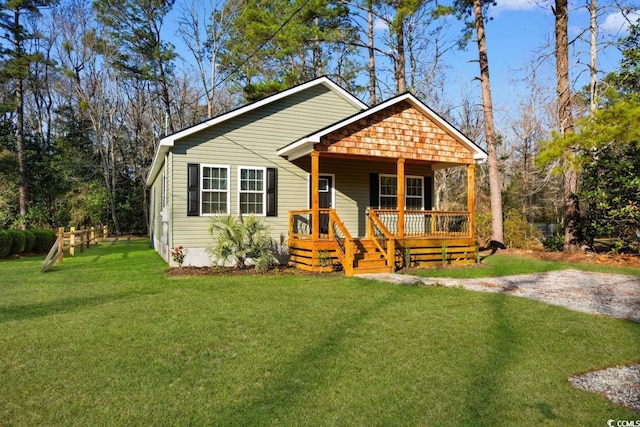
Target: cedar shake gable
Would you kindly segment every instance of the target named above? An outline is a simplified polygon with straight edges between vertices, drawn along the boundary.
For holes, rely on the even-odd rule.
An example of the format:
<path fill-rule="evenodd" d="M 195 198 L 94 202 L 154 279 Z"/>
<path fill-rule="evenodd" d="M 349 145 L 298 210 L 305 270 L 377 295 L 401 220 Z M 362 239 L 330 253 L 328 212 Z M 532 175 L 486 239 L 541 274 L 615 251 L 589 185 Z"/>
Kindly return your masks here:
<path fill-rule="evenodd" d="M 280 156 L 287 157 L 290 161 L 307 155 L 314 151 L 327 155 L 348 156 L 363 156 L 380 158 L 413 160 L 441 164 L 470 164 L 476 161 L 486 161 L 487 153 L 449 123 L 418 100 L 412 94 L 408 93 L 391 99 L 354 115 L 295 142 L 277 151 Z"/>
<path fill-rule="evenodd" d="M 320 142 L 313 147 L 320 152 L 339 154 L 371 156 L 396 159 L 401 158 L 431 162 L 461 163 L 468 164 L 473 162 L 473 153 L 435 123 L 415 108 L 408 101 L 402 101 L 387 108 L 360 119 L 342 128 L 329 133 L 321 138 Z"/>

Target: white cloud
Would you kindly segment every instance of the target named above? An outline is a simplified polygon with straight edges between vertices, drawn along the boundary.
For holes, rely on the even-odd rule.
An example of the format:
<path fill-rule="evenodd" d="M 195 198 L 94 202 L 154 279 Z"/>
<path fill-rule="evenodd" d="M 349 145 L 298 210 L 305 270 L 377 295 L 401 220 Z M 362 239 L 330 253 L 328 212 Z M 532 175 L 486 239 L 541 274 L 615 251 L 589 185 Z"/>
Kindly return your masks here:
<path fill-rule="evenodd" d="M 385 31 L 389 29 L 387 22 L 381 19 L 377 18 L 374 21 L 374 30 L 383 30 Z"/>
<path fill-rule="evenodd" d="M 601 25 L 602 30 L 609 33 L 613 33 L 626 32 L 629 26 L 629 22 L 640 22 L 640 11 L 634 11 L 627 13 L 618 12 L 611 14 L 607 15 L 604 21 Z"/>
<path fill-rule="evenodd" d="M 523 11 L 532 10 L 539 5 L 533 0 L 497 0 L 496 8 L 502 10 Z"/>

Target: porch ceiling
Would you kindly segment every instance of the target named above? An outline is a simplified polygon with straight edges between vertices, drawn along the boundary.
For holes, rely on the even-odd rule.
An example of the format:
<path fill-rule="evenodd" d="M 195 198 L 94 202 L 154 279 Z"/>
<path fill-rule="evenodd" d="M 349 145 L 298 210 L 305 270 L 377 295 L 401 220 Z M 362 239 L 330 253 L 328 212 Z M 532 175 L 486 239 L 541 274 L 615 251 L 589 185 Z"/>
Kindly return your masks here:
<path fill-rule="evenodd" d="M 486 153 L 465 136 L 410 94 L 405 94 L 362 112 L 293 143 L 279 150 L 278 154 L 292 160 L 308 155 L 313 150 L 332 155 L 343 156 L 359 156 L 395 159 L 403 158 L 408 160 L 451 165 L 467 164 L 486 160 Z"/>

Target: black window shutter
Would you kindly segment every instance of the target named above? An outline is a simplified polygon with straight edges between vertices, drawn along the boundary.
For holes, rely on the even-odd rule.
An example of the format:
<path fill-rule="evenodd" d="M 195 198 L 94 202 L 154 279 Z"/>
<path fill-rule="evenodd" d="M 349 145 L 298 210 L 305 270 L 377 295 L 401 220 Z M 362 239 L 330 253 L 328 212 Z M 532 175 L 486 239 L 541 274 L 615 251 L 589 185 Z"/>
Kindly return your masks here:
<path fill-rule="evenodd" d="M 188 164 L 187 191 L 188 192 L 187 199 L 187 216 L 199 216 L 200 212 L 200 178 L 199 174 L 200 170 L 200 164 Z"/>
<path fill-rule="evenodd" d="M 266 216 L 270 216 L 273 217 L 277 216 L 277 168 L 266 168 Z"/>
<path fill-rule="evenodd" d="M 432 200 L 433 192 L 433 176 L 424 176 L 424 187 L 423 191 L 424 197 L 424 208 L 427 210 L 431 210 L 433 206 L 433 198 Z"/>
<path fill-rule="evenodd" d="M 370 173 L 370 200 L 369 207 L 376 209 L 380 207 L 379 200 L 379 174 L 375 173 Z"/>

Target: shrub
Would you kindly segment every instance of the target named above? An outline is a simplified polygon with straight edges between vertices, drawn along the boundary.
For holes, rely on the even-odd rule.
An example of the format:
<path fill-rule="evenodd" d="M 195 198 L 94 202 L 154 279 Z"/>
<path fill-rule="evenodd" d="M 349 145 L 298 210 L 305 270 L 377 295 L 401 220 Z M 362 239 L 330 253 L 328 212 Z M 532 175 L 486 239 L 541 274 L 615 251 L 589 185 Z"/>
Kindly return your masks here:
<path fill-rule="evenodd" d="M 540 243 L 541 235 L 540 231 L 527 222 L 526 218 L 517 210 L 512 209 L 507 212 L 504 222 L 504 230 L 507 247 L 521 249 L 540 249 Z"/>
<path fill-rule="evenodd" d="M 11 248 L 12 244 L 12 239 L 10 235 L 7 230 L 0 230 L 0 258 L 2 258 L 7 257 L 10 253 Z"/>
<path fill-rule="evenodd" d="M 252 215 L 247 217 L 239 216 L 224 215 L 213 218 L 209 228 L 209 232 L 216 242 L 210 252 L 216 259 L 217 265 L 229 265 L 239 268 L 245 268 L 253 264 L 256 270 L 265 270 L 275 262 L 272 250 L 272 242 L 268 232 L 268 227 L 258 218 Z"/>
<path fill-rule="evenodd" d="M 555 252 L 559 252 L 563 251 L 564 247 L 565 237 L 564 239 L 564 234 L 557 234 L 548 237 L 543 240 L 543 246 L 546 251 Z"/>
<path fill-rule="evenodd" d="M 26 244 L 26 238 L 22 230 L 10 229 L 12 230 L 8 230 L 10 237 L 11 235 L 12 242 L 10 250 L 10 254 L 19 254 L 24 252 Z"/>
<path fill-rule="evenodd" d="M 475 223 L 475 233 L 476 239 L 480 246 L 486 246 L 491 239 L 492 216 L 489 212 L 480 212 L 476 214 Z"/>
<path fill-rule="evenodd" d="M 31 230 L 25 230 L 24 233 L 26 240 L 26 242 L 24 252 L 32 252 L 35 245 L 36 239 L 35 235 L 34 234 Z"/>
<path fill-rule="evenodd" d="M 51 248 L 55 242 L 57 238 L 56 234 L 52 230 L 35 229 L 30 231 L 36 236 L 35 244 L 33 248 L 34 252 L 39 253 L 48 253 Z"/>

